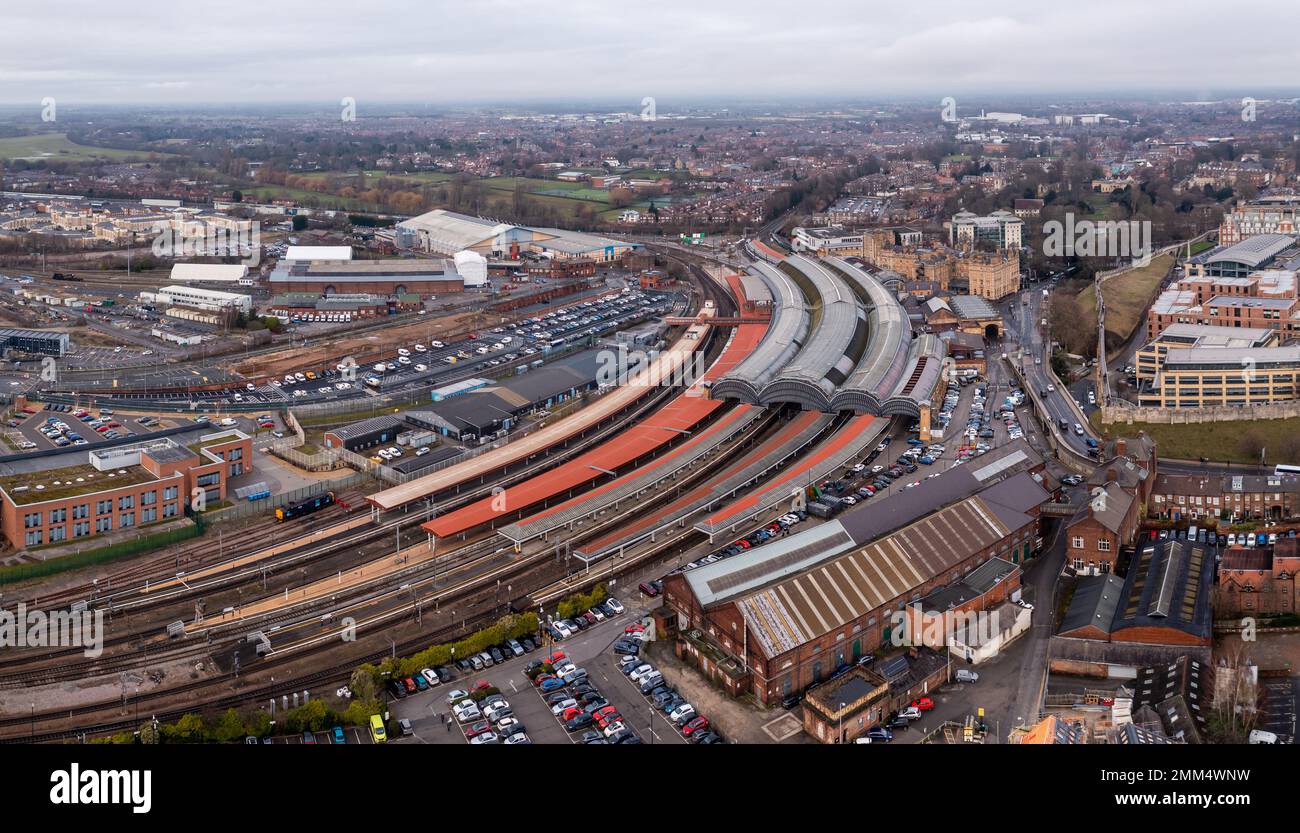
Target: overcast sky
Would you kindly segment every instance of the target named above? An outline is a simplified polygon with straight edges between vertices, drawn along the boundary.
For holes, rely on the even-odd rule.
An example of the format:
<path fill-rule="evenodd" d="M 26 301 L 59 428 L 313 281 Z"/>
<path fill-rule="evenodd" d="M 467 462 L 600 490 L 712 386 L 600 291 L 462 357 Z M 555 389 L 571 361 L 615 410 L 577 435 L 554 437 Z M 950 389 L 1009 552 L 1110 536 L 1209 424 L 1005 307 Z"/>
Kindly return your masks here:
<path fill-rule="evenodd" d="M 980 3 L 968 0 L 769 2 L 765 0 L 654 0 L 642 3 L 584 0 L 556 2 L 339 0 L 179 3 L 67 1 L 6 5 L 0 15 L 5 35 L 0 53 L 0 102 L 25 105 L 50 96 L 62 101 L 167 105 L 298 102 L 334 107 L 343 96 L 355 97 L 361 114 L 368 102 L 411 102 L 437 105 L 544 100 L 622 102 L 635 111 L 644 95 L 655 97 L 662 112 L 687 99 L 791 98 L 813 100 L 980 94 L 1100 94 L 1163 92 L 1186 98 L 1293 93 L 1300 88 L 1300 52 L 1295 46 L 1300 4 L 1249 0 L 1101 0 Z"/>

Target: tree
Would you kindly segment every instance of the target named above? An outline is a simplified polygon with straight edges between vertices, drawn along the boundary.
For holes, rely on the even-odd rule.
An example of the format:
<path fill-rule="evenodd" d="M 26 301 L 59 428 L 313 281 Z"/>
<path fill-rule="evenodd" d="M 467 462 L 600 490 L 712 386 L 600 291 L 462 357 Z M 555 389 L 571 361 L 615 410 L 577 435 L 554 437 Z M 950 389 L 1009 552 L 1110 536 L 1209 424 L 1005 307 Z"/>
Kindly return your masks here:
<path fill-rule="evenodd" d="M 306 229 L 308 224 L 308 218 L 304 215 L 299 214 L 292 217 L 292 227 L 293 231 L 302 231 Z"/>
<path fill-rule="evenodd" d="M 1265 448 L 1265 440 L 1259 429 L 1250 428 L 1243 433 L 1238 442 L 1238 450 L 1242 456 L 1254 460 L 1258 460 Z"/>
<path fill-rule="evenodd" d="M 237 203 L 242 202 L 243 198 L 243 193 L 237 189 L 232 192 L 232 201 Z"/>
<path fill-rule="evenodd" d="M 230 708 L 224 712 L 212 731 L 212 738 L 218 742 L 230 743 L 241 738 L 245 735 L 245 725 L 235 708 Z"/>

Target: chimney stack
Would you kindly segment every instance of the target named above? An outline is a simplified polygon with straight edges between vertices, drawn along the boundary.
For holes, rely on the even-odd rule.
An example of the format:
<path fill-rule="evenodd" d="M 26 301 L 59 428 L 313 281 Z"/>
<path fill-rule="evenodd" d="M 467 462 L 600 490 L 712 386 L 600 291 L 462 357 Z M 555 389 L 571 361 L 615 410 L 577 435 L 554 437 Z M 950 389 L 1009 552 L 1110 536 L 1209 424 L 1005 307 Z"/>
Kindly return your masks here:
<path fill-rule="evenodd" d="M 1116 468 L 1112 467 L 1107 470 L 1106 479 L 1108 483 L 1113 483 L 1117 482 L 1118 478 L 1118 473 Z"/>

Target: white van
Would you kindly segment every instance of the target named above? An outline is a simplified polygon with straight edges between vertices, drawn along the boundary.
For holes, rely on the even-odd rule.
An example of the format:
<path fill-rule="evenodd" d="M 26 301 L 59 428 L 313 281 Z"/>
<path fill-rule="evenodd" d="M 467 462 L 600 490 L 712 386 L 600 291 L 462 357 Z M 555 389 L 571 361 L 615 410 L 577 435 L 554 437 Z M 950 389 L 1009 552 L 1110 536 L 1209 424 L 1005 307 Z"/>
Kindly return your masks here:
<path fill-rule="evenodd" d="M 978 682 L 979 676 L 976 672 L 966 669 L 958 669 L 955 673 L 955 681 L 963 683 L 974 683 Z"/>

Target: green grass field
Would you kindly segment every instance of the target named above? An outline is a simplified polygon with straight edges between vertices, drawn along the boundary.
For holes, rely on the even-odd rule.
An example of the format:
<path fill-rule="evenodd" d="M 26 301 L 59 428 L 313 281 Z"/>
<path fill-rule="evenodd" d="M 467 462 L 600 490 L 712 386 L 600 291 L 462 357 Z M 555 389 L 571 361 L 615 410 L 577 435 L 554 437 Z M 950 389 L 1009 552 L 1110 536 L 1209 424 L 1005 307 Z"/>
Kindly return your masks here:
<path fill-rule="evenodd" d="M 1092 425 L 1100 432 L 1108 432 L 1112 436 L 1134 437 L 1142 430 L 1157 443 L 1158 455 L 1163 458 L 1198 460 L 1204 455 L 1214 462 L 1258 464 L 1260 458 L 1245 453 L 1240 446 L 1242 436 L 1248 431 L 1258 433 L 1265 448 L 1265 461 L 1268 466 L 1293 462 L 1285 456 L 1291 440 L 1300 433 L 1300 418 L 1187 424 L 1125 423 L 1101 424 L 1099 409 L 1091 415 Z"/>
<path fill-rule="evenodd" d="M 1103 283 L 1103 292 L 1106 300 L 1107 318 L 1108 348 L 1126 343 L 1140 323 L 1145 320 L 1146 310 L 1159 284 L 1173 261 L 1173 255 L 1165 254 L 1154 258 L 1148 266 L 1131 270 Z M 1090 285 L 1078 295 L 1080 309 L 1095 326 L 1097 308 L 1094 287 Z"/>
<path fill-rule="evenodd" d="M 165 157 L 171 154 L 91 147 L 77 144 L 67 139 L 64 133 L 49 133 L 28 136 L 0 138 L 0 159 L 9 160 L 22 159 L 28 161 L 46 160 L 51 161 L 84 162 L 111 160 L 147 160 L 150 156 Z"/>

